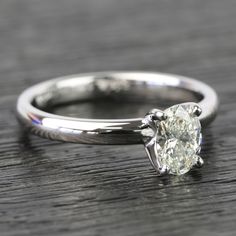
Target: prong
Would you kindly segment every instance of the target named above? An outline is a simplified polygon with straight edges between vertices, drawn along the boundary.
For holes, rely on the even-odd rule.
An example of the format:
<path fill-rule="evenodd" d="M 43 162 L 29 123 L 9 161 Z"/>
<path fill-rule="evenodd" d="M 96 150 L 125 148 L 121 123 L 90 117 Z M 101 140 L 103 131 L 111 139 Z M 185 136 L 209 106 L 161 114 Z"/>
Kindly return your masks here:
<path fill-rule="evenodd" d="M 147 113 L 145 117 L 142 121 L 142 124 L 140 126 L 141 129 L 151 128 L 153 125 L 153 114 L 149 113 L 148 114 Z"/>
<path fill-rule="evenodd" d="M 141 129 L 145 129 L 149 127 L 149 124 L 148 123 L 144 123 L 138 127 Z"/>
<path fill-rule="evenodd" d="M 157 171 L 158 175 L 163 175 L 168 173 L 168 171 L 166 167 L 162 167 L 162 166 L 159 159 L 157 153 L 157 149 L 156 151 L 158 145 L 156 143 L 156 138 L 153 138 L 144 143 L 146 152 L 151 163 L 154 169 Z"/>
<path fill-rule="evenodd" d="M 147 113 L 145 117 L 142 121 L 142 125 L 140 125 L 140 128 L 143 129 L 150 128 L 154 130 L 156 129 L 156 122 L 154 121 L 161 121 L 166 119 L 167 118 L 164 112 L 160 110 L 156 109 L 152 109 L 151 111 Z"/>
<path fill-rule="evenodd" d="M 167 166 L 165 165 L 164 164 L 161 168 L 160 167 L 158 171 L 161 177 L 162 176 L 169 174 L 169 170 Z"/>
<path fill-rule="evenodd" d="M 195 105 L 193 109 L 193 114 L 199 117 L 201 115 L 202 111 L 202 109 L 197 105 Z"/>
<path fill-rule="evenodd" d="M 194 166 L 194 167 L 201 168 L 202 167 L 204 163 L 203 159 L 199 156 L 197 156 L 197 160 L 195 165 Z"/>
<path fill-rule="evenodd" d="M 166 120 L 167 118 L 166 114 L 162 111 L 158 109 L 153 109 L 151 112 L 152 115 L 153 113 L 153 119 L 156 120 L 163 121 L 161 120 Z"/>

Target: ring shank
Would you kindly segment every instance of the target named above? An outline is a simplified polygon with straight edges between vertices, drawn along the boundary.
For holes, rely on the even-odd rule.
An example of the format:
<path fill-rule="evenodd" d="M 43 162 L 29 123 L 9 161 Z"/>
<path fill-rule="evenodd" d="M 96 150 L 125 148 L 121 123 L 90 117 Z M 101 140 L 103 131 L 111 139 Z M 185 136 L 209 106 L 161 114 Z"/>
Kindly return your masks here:
<path fill-rule="evenodd" d="M 216 94 L 212 88 L 205 84 L 199 81 L 181 76 L 158 73 L 132 72 L 97 72 L 99 73 L 82 74 L 62 77 L 44 82 L 34 86 L 24 91 L 20 96 L 17 103 L 17 110 L 19 118 L 24 124 L 28 128 L 34 133 L 47 138 L 68 142 L 100 144 L 133 144 L 142 142 L 141 131 L 139 127 L 143 118 L 125 119 L 83 119 L 56 115 L 47 112 L 48 108 L 54 106 L 77 101 L 92 100 L 102 98 L 123 100 L 128 102 L 131 101 L 149 102 L 155 104 L 169 102 L 173 103 L 190 102 L 197 102 L 202 109 L 200 120 L 203 125 L 206 125 L 214 119 L 218 105 L 218 99 Z"/>

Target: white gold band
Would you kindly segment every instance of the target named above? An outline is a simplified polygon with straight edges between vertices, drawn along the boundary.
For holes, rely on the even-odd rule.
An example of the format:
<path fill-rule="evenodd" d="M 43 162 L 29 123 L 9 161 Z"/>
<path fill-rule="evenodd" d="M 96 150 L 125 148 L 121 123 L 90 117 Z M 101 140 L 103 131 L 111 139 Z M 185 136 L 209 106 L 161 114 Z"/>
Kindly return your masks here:
<path fill-rule="evenodd" d="M 34 86 L 24 91 L 20 96 L 17 103 L 17 111 L 19 118 L 27 128 L 28 128 L 34 133 L 43 137 L 61 141 L 94 144 L 129 144 L 142 143 L 141 126 L 143 118 L 102 120 L 98 119 L 84 119 L 55 115 L 45 111 L 47 107 L 70 102 L 96 98 L 104 96 L 108 98 L 113 96 L 117 96 L 127 100 L 134 99 L 156 101 L 164 101 L 168 100 L 172 103 L 189 102 L 197 102 L 202 111 L 200 118 L 202 125 L 206 125 L 213 120 L 216 114 L 218 106 L 218 99 L 214 90 L 207 85 L 199 81 L 181 76 L 158 73 L 134 72 L 100 72 L 96 73 L 82 74 L 63 77 L 47 81 Z"/>

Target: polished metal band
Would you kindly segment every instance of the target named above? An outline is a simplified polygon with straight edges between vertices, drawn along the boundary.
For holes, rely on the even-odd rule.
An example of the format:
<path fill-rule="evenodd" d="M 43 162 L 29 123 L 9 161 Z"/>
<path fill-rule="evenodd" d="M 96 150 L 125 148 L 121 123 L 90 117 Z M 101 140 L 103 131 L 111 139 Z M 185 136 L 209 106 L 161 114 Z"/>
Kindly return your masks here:
<path fill-rule="evenodd" d="M 197 102 L 203 111 L 200 117 L 201 125 L 206 125 L 215 118 L 218 105 L 218 99 L 214 90 L 206 84 L 196 80 L 176 75 L 158 73 L 134 72 L 100 72 L 96 73 L 82 74 L 63 77 L 47 81 L 34 86 L 26 90 L 20 95 L 17 105 L 17 111 L 19 118 L 33 133 L 49 139 L 80 143 L 95 144 L 134 144 L 143 142 L 140 126 L 143 118 L 125 119 L 85 119 L 62 116 L 57 115 L 46 112 L 47 108 L 51 106 L 77 101 L 81 101 L 103 97 L 107 98 L 116 97 L 127 101 L 132 100 L 154 102 L 156 108 L 160 103 L 168 101 L 173 104 L 184 102 Z"/>

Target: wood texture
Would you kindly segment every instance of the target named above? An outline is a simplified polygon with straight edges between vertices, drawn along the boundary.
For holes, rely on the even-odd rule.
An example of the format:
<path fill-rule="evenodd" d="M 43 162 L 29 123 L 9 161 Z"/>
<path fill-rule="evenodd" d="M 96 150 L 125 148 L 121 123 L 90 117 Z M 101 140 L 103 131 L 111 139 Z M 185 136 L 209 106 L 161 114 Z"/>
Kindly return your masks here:
<path fill-rule="evenodd" d="M 236 0 L 169 0 L 165 1 L 147 0 L 80 0 L 1 0 L 0 5 L 0 176 L 0 235 L 6 236 L 49 235 L 117 236 L 160 235 L 221 235 L 236 236 L 236 77 Z M 142 146 L 102 146 L 63 144 L 42 139 L 24 134 L 16 121 L 14 112 L 17 96 L 26 87 L 54 76 L 111 69 L 116 70 L 153 70 L 195 77 L 212 85 L 219 93 L 221 104 L 219 115 L 216 121 L 206 130 L 202 155 L 205 159 L 205 167 L 199 171 L 181 177 L 157 178 L 147 159 Z M 103 115 L 94 105 L 88 104 L 84 107 L 85 113 Z M 101 109 L 111 115 L 117 114 L 117 110 L 109 109 L 101 103 Z M 129 115 L 135 110 L 122 108 Z"/>

